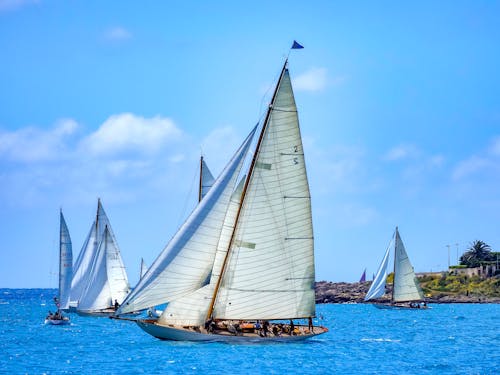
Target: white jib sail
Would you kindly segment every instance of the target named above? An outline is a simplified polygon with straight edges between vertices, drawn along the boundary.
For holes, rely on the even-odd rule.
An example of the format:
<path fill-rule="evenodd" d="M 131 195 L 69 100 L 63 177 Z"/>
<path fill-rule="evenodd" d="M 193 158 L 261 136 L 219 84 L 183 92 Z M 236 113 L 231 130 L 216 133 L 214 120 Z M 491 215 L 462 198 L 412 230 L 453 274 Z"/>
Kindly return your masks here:
<path fill-rule="evenodd" d="M 105 228 L 104 238 L 106 245 L 106 264 L 107 276 L 109 285 L 111 302 L 114 304 L 115 300 L 120 304 L 122 303 L 127 295 L 130 291 L 130 288 L 126 271 L 120 251 L 115 239 L 112 237 L 108 227 Z"/>
<path fill-rule="evenodd" d="M 391 240 L 380 265 L 367 293 L 364 300 L 366 301 L 377 298 L 381 297 L 385 294 L 385 290 L 387 275 L 387 269 L 389 258 L 390 253 L 393 246 L 394 240 L 394 236 Z"/>
<path fill-rule="evenodd" d="M 88 279 L 90 275 L 90 270 L 95 254 L 95 250 L 97 246 L 97 227 L 94 221 L 91 227 L 90 231 L 78 256 L 73 269 L 73 275 L 71 284 L 70 301 L 70 305 L 76 307 L 88 283 Z"/>
<path fill-rule="evenodd" d="M 393 302 L 400 302 L 423 300 L 423 294 L 420 288 L 413 269 L 407 254 L 403 243 L 400 237 L 398 229 L 396 227 L 395 266 L 394 283 Z"/>
<path fill-rule="evenodd" d="M 269 119 L 247 188 L 230 253 L 230 258 L 225 270 L 215 306 L 213 316 L 218 319 L 282 319 L 315 316 L 313 233 L 310 196 L 296 107 L 288 70 L 285 70 L 280 81 Z"/>
<path fill-rule="evenodd" d="M 185 222 L 150 267 L 135 289 L 131 292 L 117 312 L 119 314 L 141 310 L 162 304 L 192 292 L 206 284 L 211 272 L 216 250 L 232 192 L 235 186 L 245 156 L 255 132 L 255 127 L 225 168 L 205 197 L 196 207 Z"/>
<path fill-rule="evenodd" d="M 59 265 L 59 309 L 69 309 L 72 274 L 72 244 L 69 232 L 63 215 L 61 210 L 60 215 L 60 234 Z"/>
<path fill-rule="evenodd" d="M 80 298 L 77 308 L 80 311 L 95 311 L 111 307 L 112 303 L 110 295 L 110 289 L 108 281 L 106 265 L 106 249 L 109 236 L 108 231 L 105 230 L 105 233 L 94 255 L 93 261 L 90 270 L 90 276 L 85 289 Z"/>

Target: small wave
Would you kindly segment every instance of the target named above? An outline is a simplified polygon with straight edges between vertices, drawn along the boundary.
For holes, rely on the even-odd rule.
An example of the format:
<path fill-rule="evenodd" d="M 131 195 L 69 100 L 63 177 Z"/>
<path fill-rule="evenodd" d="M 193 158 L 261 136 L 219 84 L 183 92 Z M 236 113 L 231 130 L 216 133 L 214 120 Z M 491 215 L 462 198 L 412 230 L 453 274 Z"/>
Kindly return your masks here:
<path fill-rule="evenodd" d="M 402 340 L 397 339 L 379 338 L 362 338 L 361 341 L 368 342 L 399 342 Z"/>

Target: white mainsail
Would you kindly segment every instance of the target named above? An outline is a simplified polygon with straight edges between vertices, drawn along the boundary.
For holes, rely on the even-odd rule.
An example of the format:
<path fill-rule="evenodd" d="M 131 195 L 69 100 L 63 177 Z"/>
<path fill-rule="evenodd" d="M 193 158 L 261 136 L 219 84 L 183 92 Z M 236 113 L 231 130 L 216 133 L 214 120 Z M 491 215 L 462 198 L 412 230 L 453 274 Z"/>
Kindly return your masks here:
<path fill-rule="evenodd" d="M 199 197 L 199 201 L 205 197 L 209 190 L 212 186 L 214 184 L 215 180 L 205 161 L 203 157 L 201 157 L 200 162 L 200 180 Z"/>
<path fill-rule="evenodd" d="M 212 317 L 219 319 L 277 319 L 311 317 L 315 315 L 314 268 L 314 250 L 310 195 L 296 107 L 288 70 L 284 66 L 263 130 L 260 146 L 257 150 L 235 231 L 229 252 L 230 256 L 218 293 Z"/>
<path fill-rule="evenodd" d="M 396 228 L 395 239 L 395 258 L 394 277 L 393 300 L 395 302 L 402 302 L 422 300 L 424 297 L 417 280 L 412 266 L 409 259 L 402 241 L 399 234 L 398 228 Z"/>
<path fill-rule="evenodd" d="M 385 290 L 387 275 L 387 268 L 389 261 L 389 257 L 391 250 L 393 246 L 393 237 L 391 240 L 380 265 L 367 293 L 364 300 L 366 301 L 377 298 L 381 297 L 385 294 Z"/>
<path fill-rule="evenodd" d="M 196 207 L 185 222 L 153 263 L 135 288 L 126 299 L 117 312 L 119 314 L 136 311 L 163 304 L 192 292 L 207 284 L 212 270 L 215 254 L 228 208 L 229 202 L 245 157 L 256 129 L 254 128 L 215 182 L 207 194 Z"/>
<path fill-rule="evenodd" d="M 59 308 L 64 310 L 69 308 L 72 274 L 72 244 L 70 236 L 63 214 L 61 209 L 60 214 L 60 237 L 59 260 Z"/>

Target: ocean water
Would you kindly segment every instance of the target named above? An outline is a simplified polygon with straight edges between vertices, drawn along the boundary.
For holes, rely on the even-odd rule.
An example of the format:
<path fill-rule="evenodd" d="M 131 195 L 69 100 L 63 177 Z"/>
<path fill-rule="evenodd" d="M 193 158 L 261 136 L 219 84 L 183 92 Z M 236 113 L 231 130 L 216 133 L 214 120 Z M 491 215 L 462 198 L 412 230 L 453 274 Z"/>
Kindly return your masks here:
<path fill-rule="evenodd" d="M 0 289 L 0 373 L 19 374 L 226 374 L 349 374 L 372 373 L 397 374 L 500 374 L 500 304 L 463 304 L 433 305 L 431 310 L 379 310 L 370 305 L 358 304 L 337 305 L 333 304 L 317 305 L 317 322 L 331 329 L 328 333 L 311 340 L 293 344 L 239 344 L 172 342 L 158 340 L 145 333 L 133 323 L 102 318 L 89 318 L 71 314 L 71 326 L 51 326 L 42 324 L 47 311 L 53 309 L 52 300 L 56 290 L 44 289 Z"/>

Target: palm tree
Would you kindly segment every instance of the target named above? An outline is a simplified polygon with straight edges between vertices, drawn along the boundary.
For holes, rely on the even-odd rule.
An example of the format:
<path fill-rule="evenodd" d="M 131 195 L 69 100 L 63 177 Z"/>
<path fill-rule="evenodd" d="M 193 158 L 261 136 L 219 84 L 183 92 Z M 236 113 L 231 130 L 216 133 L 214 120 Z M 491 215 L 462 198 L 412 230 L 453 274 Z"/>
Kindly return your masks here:
<path fill-rule="evenodd" d="M 491 247 L 484 242 L 479 240 L 474 240 L 471 244 L 467 251 L 460 257 L 460 264 L 465 265 L 469 267 L 478 267 L 481 263 L 481 262 L 493 260 L 491 252 Z"/>

